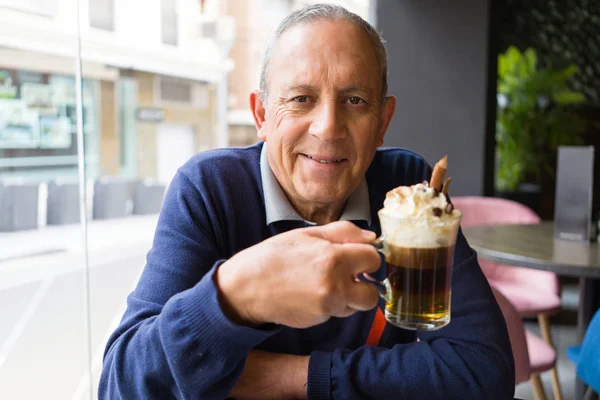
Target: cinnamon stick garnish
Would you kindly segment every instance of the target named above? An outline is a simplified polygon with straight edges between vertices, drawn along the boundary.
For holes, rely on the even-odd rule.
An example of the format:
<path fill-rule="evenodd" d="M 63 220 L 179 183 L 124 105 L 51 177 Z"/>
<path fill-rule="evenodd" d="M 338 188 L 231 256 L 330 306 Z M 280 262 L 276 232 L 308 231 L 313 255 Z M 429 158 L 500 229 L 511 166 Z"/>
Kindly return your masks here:
<path fill-rule="evenodd" d="M 448 192 L 448 191 L 451 181 L 451 177 L 448 177 L 444 183 L 442 190 L 442 192 L 446 197 Z"/>
<path fill-rule="evenodd" d="M 435 189 L 439 192 L 442 188 L 442 182 L 447 169 L 447 155 L 440 160 L 434 166 L 429 186 Z"/>

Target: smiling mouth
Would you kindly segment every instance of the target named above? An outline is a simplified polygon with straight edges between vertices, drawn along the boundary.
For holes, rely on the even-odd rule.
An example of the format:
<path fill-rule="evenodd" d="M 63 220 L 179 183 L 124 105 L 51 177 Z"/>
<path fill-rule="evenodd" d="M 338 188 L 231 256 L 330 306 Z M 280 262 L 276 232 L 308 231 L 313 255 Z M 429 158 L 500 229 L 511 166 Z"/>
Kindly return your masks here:
<path fill-rule="evenodd" d="M 311 160 L 324 164 L 340 163 L 346 160 L 344 159 L 321 159 L 305 154 L 301 154 L 305 157 Z"/>

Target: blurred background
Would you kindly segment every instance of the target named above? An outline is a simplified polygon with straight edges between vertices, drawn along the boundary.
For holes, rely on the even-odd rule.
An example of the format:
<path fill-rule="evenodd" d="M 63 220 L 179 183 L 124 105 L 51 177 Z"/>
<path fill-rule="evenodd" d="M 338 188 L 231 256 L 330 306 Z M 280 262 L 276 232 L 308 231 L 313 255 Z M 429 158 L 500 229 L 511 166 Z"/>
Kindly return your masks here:
<path fill-rule="evenodd" d="M 124 312 L 127 295 L 135 286 L 149 249 L 165 190 L 178 167 L 196 153 L 220 147 L 245 146 L 258 141 L 248 106 L 248 94 L 258 86 L 259 68 L 266 38 L 282 18 L 296 8 L 327 1 L 301 0 L 0 0 L 0 321 L 0 399 L 96 399 L 104 345 Z M 557 146 L 576 144 L 600 146 L 600 1 L 436 0 L 333 0 L 375 25 L 384 35 L 389 54 L 390 94 L 398 96 L 398 108 L 384 145 L 408 147 L 424 155 L 430 163 L 449 153 L 454 195 L 494 196 L 514 199 L 529 206 L 544 219 L 553 219 Z M 600 176 L 596 162 L 593 221 L 598 220 Z"/>

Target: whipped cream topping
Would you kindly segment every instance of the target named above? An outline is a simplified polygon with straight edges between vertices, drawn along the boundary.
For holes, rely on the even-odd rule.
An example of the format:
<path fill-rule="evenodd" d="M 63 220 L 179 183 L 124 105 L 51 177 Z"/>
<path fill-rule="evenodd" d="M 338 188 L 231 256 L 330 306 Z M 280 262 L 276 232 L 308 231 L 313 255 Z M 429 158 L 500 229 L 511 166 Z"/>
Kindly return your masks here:
<path fill-rule="evenodd" d="M 453 215 L 453 210 L 450 214 L 446 212 L 449 204 L 445 195 L 442 194 L 434 189 L 423 183 L 410 186 L 400 186 L 388 192 L 385 199 L 383 212 L 388 215 L 399 218 L 420 218 L 433 219 L 446 218 Z"/>
<path fill-rule="evenodd" d="M 388 242 L 399 246 L 422 247 L 434 247 L 454 244 L 461 216 L 460 210 L 455 210 L 446 197 L 425 182 L 410 186 L 400 186 L 387 193 L 383 208 L 379 211 L 379 215 L 383 234 Z"/>

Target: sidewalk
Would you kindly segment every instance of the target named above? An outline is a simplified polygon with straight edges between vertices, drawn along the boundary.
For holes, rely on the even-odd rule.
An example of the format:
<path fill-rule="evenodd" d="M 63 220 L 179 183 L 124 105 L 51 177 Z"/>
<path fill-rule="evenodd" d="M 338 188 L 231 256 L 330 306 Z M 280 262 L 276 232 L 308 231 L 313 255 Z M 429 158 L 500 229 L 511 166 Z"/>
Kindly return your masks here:
<path fill-rule="evenodd" d="M 44 228 L 39 230 L 0 234 L 0 263 L 0 317 L 3 322 L 0 326 L 0 399 L 32 399 L 36 398 L 81 400 L 89 398 L 89 368 L 91 364 L 94 398 L 101 368 L 103 352 L 107 338 L 117 325 L 125 309 L 127 296 L 135 287 L 145 264 L 145 257 L 151 246 L 157 219 L 157 215 L 128 217 L 123 219 L 91 221 L 88 227 L 88 253 L 84 253 L 81 227 L 77 225 Z M 84 268 L 87 254 L 89 269 Z"/>
<path fill-rule="evenodd" d="M 85 268 L 85 254 L 83 250 L 83 232 L 80 225 L 47 227 L 43 229 L 0 234 L 0 290 L 44 279 L 61 274 Z M 108 264 L 127 257 L 145 255 L 150 248 L 158 217 L 156 214 L 148 216 L 133 216 L 121 219 L 107 220 L 96 220 L 88 222 L 88 257 L 90 268 L 104 264 Z"/>

